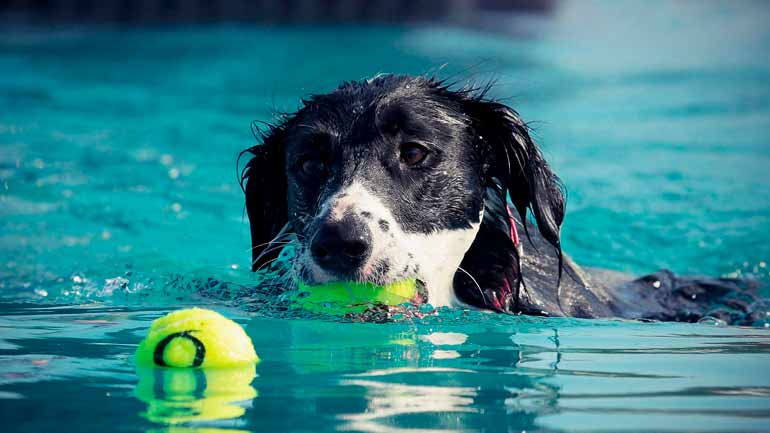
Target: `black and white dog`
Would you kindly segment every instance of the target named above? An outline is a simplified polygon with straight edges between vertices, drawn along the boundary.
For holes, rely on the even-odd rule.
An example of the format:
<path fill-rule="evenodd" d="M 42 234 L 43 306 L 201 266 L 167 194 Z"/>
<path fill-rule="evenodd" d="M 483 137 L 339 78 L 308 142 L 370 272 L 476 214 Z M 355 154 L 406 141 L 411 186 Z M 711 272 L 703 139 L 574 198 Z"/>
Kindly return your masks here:
<path fill-rule="evenodd" d="M 619 317 L 693 321 L 710 314 L 734 323 L 754 322 L 751 305 L 756 300 L 740 280 L 680 278 L 665 270 L 634 281 L 612 271 L 584 271 L 560 251 L 560 227 L 565 214 L 565 197 L 560 182 L 529 135 L 528 127 L 513 109 L 485 97 L 488 88 L 454 90 L 439 80 L 423 77 L 384 75 L 366 81 L 346 83 L 331 93 L 304 99 L 302 108 L 261 134 L 262 143 L 244 151 L 253 155 L 242 173 L 251 233 L 254 271 L 270 263 L 289 240 L 296 246 L 292 270 L 293 278 L 312 284 L 341 280 L 358 280 L 381 284 L 413 277 L 424 282 L 429 302 L 436 307 L 459 305 L 502 312 L 583 317 Z M 528 211 L 533 217 L 535 225 L 528 222 Z"/>

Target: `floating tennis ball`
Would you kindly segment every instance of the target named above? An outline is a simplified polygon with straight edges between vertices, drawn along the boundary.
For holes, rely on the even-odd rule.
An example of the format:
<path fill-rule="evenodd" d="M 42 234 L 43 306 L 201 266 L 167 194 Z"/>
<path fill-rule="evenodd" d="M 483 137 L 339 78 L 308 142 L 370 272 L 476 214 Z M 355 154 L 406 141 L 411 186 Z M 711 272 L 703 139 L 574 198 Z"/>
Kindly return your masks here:
<path fill-rule="evenodd" d="M 310 286 L 300 283 L 298 293 L 293 299 L 294 306 L 300 308 L 317 313 L 334 314 L 361 313 L 375 305 L 395 306 L 412 300 L 419 292 L 419 282 L 415 279 L 410 279 L 383 285 L 377 285 L 370 283 L 348 282 L 334 282 L 326 284 Z"/>
<path fill-rule="evenodd" d="M 240 325 L 211 310 L 196 308 L 175 311 L 153 322 L 146 337 L 140 344 L 136 352 L 137 365 L 171 367 L 228 367 L 258 363 L 259 359 L 248 336 Z"/>

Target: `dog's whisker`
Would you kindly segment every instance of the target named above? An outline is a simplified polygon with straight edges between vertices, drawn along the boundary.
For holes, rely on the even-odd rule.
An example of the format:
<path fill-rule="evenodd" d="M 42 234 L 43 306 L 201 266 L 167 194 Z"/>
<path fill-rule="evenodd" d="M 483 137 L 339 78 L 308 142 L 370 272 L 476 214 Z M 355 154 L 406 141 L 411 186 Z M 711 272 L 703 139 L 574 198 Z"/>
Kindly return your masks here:
<path fill-rule="evenodd" d="M 279 232 L 268 244 L 269 245 L 271 244 L 278 239 L 286 235 L 291 224 L 287 223 L 286 223 Z M 252 267 L 253 266 L 261 260 L 268 252 L 262 251 L 254 260 L 252 263 Z"/>
<path fill-rule="evenodd" d="M 263 248 L 261 252 L 264 252 L 269 249 L 271 250 L 277 248 L 282 248 L 292 244 L 295 241 L 287 241 L 283 242 L 279 242 L 270 244 L 270 246 L 265 248 Z M 246 251 L 252 251 L 257 249 L 260 247 L 255 247 Z"/>
<path fill-rule="evenodd" d="M 256 245 L 246 250 L 247 251 L 252 251 L 259 248 L 267 245 L 280 244 L 288 244 L 294 242 L 293 240 L 288 240 L 286 241 L 278 239 L 271 242 L 261 243 L 263 244 Z"/>
<path fill-rule="evenodd" d="M 280 257 L 276 257 L 264 263 L 258 268 L 253 272 L 258 272 L 260 271 L 274 262 L 280 259 Z M 256 260 L 255 262 L 251 264 L 253 265 L 256 264 Z"/>
<path fill-rule="evenodd" d="M 261 258 L 276 251 L 279 251 L 291 244 L 284 244 L 282 245 L 275 245 L 264 249 L 258 258 L 253 260 L 252 265 L 252 266 L 256 264 Z M 280 252 L 279 254 L 275 259 L 281 258 L 280 257 Z"/>
<path fill-rule="evenodd" d="M 458 265 L 458 270 L 459 270 L 466 274 L 473 282 L 477 288 L 482 297 L 482 300 L 484 300 L 484 302 L 488 302 L 484 293 L 481 287 L 474 277 L 467 271 L 461 267 L 459 266 Z"/>
<path fill-rule="evenodd" d="M 278 242 L 282 242 L 289 243 L 293 242 L 296 240 L 301 240 L 305 238 L 301 234 L 290 232 L 286 233 L 277 235 L 272 241 L 267 242 L 252 246 L 248 251 L 253 251 L 253 250 L 263 246 L 273 244 Z M 284 239 L 287 239 L 293 236 L 297 239 L 292 239 L 288 241 L 284 241 Z"/>
<path fill-rule="evenodd" d="M 253 271 L 257 272 L 264 268 L 265 266 L 278 260 L 281 258 L 280 255 L 269 260 L 264 263 L 258 268 Z M 264 254 L 252 261 L 252 266 L 256 265 L 261 257 L 265 255 Z M 276 247 L 271 250 L 266 252 L 265 254 L 267 254 L 280 248 Z"/>
<path fill-rule="evenodd" d="M 293 243 L 294 242 L 290 242 L 282 244 L 272 245 L 268 247 L 263 250 L 263 254 L 268 254 L 272 252 L 277 250 L 281 250 L 287 246 Z"/>

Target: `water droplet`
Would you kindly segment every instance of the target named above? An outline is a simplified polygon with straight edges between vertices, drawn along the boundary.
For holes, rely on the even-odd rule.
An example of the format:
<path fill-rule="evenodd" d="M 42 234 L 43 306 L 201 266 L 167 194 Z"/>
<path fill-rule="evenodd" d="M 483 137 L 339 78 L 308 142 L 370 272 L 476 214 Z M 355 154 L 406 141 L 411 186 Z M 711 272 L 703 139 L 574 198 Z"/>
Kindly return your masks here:
<path fill-rule="evenodd" d="M 172 211 L 176 212 L 177 213 L 181 212 L 182 209 L 182 205 L 180 203 L 176 202 L 175 204 L 174 202 L 171 206 Z"/>
<path fill-rule="evenodd" d="M 726 326 L 727 324 L 724 320 L 709 316 L 705 316 L 698 321 L 699 324 L 702 324 L 714 326 Z"/>
<path fill-rule="evenodd" d="M 163 165 L 167 165 L 167 166 L 173 163 L 173 156 L 169 154 L 165 154 L 161 156 L 160 161 Z"/>
<path fill-rule="evenodd" d="M 172 179 L 176 179 L 179 177 L 180 173 L 179 169 L 175 168 L 171 168 L 168 172 L 169 177 Z"/>
<path fill-rule="evenodd" d="M 425 304 L 420 305 L 419 310 L 422 313 L 431 313 L 434 311 L 434 307 L 430 304 L 429 303 L 425 303 Z"/>

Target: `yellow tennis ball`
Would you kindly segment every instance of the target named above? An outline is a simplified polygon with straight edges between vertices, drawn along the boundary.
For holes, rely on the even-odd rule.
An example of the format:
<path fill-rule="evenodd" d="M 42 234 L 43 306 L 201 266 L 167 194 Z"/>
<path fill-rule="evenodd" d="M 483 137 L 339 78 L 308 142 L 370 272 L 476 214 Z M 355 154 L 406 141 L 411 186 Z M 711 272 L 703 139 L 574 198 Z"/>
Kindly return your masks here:
<path fill-rule="evenodd" d="M 410 279 L 382 285 L 370 283 L 352 282 L 348 281 L 334 282 L 318 285 L 310 286 L 300 282 L 298 294 L 293 298 L 294 306 L 316 313 L 322 313 L 336 315 L 342 315 L 350 313 L 362 313 L 374 305 L 394 306 L 410 301 L 420 293 L 420 287 L 422 283 L 415 279 Z"/>
<path fill-rule="evenodd" d="M 176 311 L 155 320 L 152 324 L 145 339 L 141 342 L 136 352 L 136 361 L 138 365 L 153 365 L 167 367 L 227 367 L 257 363 L 259 359 L 248 336 L 240 325 L 211 310 L 196 308 L 190 308 Z"/>

